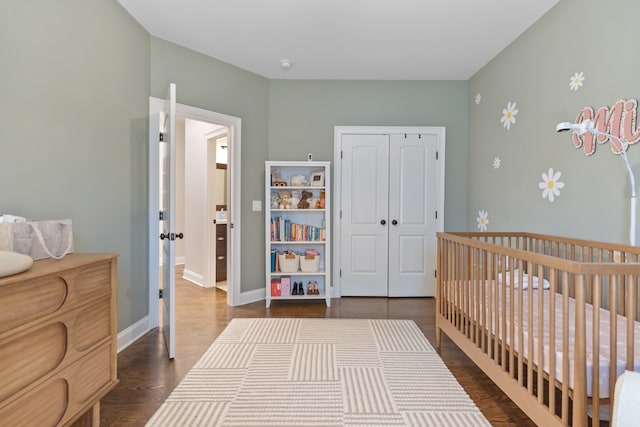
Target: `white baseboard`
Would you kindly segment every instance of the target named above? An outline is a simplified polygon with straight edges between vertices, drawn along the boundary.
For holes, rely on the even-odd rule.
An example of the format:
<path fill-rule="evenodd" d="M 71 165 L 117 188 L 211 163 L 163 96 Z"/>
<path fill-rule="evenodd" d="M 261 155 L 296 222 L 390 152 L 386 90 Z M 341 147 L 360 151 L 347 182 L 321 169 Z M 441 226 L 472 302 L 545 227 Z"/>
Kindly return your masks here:
<path fill-rule="evenodd" d="M 183 279 L 187 280 L 193 283 L 202 287 L 205 287 L 204 279 L 203 275 L 194 272 L 185 268 L 183 272 Z"/>
<path fill-rule="evenodd" d="M 266 298 L 266 290 L 267 289 L 263 288 L 258 289 L 246 292 L 242 292 L 240 295 L 240 305 L 243 305 L 259 301 L 264 301 Z"/>
<path fill-rule="evenodd" d="M 148 316 L 146 316 L 140 320 L 126 329 L 119 333 L 117 339 L 117 349 L 118 353 L 120 352 L 136 341 L 150 330 L 149 324 L 149 320 Z"/>

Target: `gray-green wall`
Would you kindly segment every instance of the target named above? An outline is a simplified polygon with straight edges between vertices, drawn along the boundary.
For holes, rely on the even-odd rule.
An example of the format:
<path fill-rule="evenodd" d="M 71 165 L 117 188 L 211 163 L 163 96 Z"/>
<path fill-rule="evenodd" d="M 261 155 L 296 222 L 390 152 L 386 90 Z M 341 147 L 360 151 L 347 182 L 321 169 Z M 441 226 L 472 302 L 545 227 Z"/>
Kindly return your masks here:
<path fill-rule="evenodd" d="M 593 156 L 586 156 L 582 150 L 574 148 L 570 132 L 555 133 L 555 125 L 562 121 L 574 121 L 582 107 L 612 106 L 618 99 L 640 99 L 640 55 L 638 51 L 637 20 L 640 15 L 640 3 L 636 0 L 618 0 L 611 2 L 592 0 L 561 0 L 557 5 L 470 80 L 468 94 L 469 128 L 467 228 L 477 230 L 476 218 L 480 209 L 489 213 L 488 231 L 522 230 L 622 243 L 628 243 L 629 205 L 630 186 L 622 157 L 614 156 L 607 145 L 598 145 Z M 559 180 L 565 184 L 553 203 L 543 198 L 538 185 L 549 168 L 562 173 Z M 516 102 L 518 111 L 515 122 L 508 131 L 501 126 L 500 119 L 508 102 Z M 635 174 L 640 176 L 640 147 L 630 146 L 628 156 Z M 570 78 L 577 72 L 584 72 L 584 85 L 576 91 L 570 90 Z M 497 155 L 503 162 L 496 171 L 491 164 Z M 480 104 L 475 103 L 476 94 L 481 94 Z"/>
<path fill-rule="evenodd" d="M 268 155 L 270 160 L 305 160 L 309 152 L 313 153 L 314 160 L 333 160 L 334 136 L 334 126 L 446 126 L 445 209 L 445 230 L 458 230 L 465 226 L 467 171 L 467 118 L 466 113 L 467 81 L 343 81 L 271 80 L 269 118 L 269 150 Z"/>
<path fill-rule="evenodd" d="M 147 315 L 147 155 L 148 99 L 150 84 L 150 44 L 148 35 L 114 0 L 66 0 L 59 2 L 28 0 L 2 0 L 0 14 L 0 213 L 10 213 L 34 219 L 72 218 L 76 250 L 88 252 L 114 252 L 119 254 L 118 322 L 120 331 Z"/>

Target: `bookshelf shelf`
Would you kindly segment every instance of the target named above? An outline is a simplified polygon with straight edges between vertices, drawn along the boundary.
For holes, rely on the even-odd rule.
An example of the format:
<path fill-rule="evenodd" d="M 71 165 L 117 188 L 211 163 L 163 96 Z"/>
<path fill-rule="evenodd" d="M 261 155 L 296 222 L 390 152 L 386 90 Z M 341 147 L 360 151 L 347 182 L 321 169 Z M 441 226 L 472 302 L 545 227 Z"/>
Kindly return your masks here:
<path fill-rule="evenodd" d="M 331 302 L 330 261 L 330 182 L 330 162 L 306 161 L 266 161 L 265 166 L 265 226 L 266 258 L 265 286 L 266 296 L 265 301 L 268 308 L 273 300 L 292 300 L 299 299 L 324 300 L 328 308 Z M 302 271 L 301 263 L 307 271 Z M 295 258 L 286 258 L 287 254 Z M 294 293 L 294 282 L 297 288 Z M 309 271 L 309 264 L 313 265 Z M 312 293 L 308 292 L 311 287 Z M 319 261 L 314 256 L 319 257 Z"/>

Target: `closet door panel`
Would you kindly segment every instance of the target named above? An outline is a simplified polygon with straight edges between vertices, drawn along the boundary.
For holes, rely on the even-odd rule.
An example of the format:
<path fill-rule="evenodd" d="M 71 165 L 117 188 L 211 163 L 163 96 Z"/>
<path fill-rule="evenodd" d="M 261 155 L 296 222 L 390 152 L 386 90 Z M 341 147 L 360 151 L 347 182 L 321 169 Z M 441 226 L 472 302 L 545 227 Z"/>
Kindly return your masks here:
<path fill-rule="evenodd" d="M 388 157 L 389 135 L 344 135 L 342 141 L 343 158 L 342 163 L 342 192 L 341 200 L 342 222 L 342 233 L 340 237 L 341 251 L 342 296 L 387 296 L 387 259 L 388 237 Z"/>
<path fill-rule="evenodd" d="M 435 221 L 436 203 L 436 183 L 437 179 L 436 158 L 437 139 L 435 135 L 400 135 L 391 135 L 390 151 L 389 200 L 389 251 L 388 255 L 389 281 L 389 296 L 433 296 L 435 292 L 435 262 L 436 256 L 433 249 L 436 245 L 436 225 Z"/>

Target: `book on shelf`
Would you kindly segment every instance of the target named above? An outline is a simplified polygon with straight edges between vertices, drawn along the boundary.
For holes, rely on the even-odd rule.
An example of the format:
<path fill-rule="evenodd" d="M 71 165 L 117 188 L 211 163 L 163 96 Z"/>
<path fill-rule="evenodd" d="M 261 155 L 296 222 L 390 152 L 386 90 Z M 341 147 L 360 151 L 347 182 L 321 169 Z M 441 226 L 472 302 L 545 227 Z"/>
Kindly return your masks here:
<path fill-rule="evenodd" d="M 277 267 L 276 262 L 277 256 L 278 254 L 276 250 L 274 249 L 272 249 L 270 254 L 270 258 L 271 266 L 270 264 L 271 270 L 271 272 L 273 272 L 277 271 L 276 268 Z"/>
<path fill-rule="evenodd" d="M 291 294 L 291 284 L 290 277 L 288 276 L 283 276 L 280 278 L 281 284 L 281 296 L 290 296 Z"/>
<path fill-rule="evenodd" d="M 271 296 L 281 296 L 281 279 L 276 278 L 272 278 L 271 281 Z"/>

